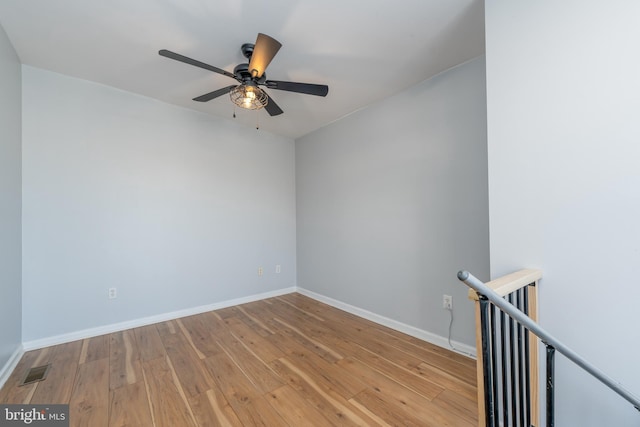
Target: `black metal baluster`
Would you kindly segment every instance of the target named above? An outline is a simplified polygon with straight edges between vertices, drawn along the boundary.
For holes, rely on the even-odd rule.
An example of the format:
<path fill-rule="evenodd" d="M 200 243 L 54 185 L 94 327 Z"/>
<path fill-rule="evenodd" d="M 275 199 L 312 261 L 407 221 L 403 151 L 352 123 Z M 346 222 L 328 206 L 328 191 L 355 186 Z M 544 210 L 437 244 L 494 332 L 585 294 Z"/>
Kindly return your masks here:
<path fill-rule="evenodd" d="M 502 386 L 502 403 L 503 423 L 504 427 L 509 425 L 508 398 L 508 383 L 506 365 L 506 361 L 504 357 L 506 349 L 505 345 L 506 339 L 506 322 L 505 313 L 502 311 L 500 311 L 500 327 L 501 331 L 500 335 L 501 355 L 503 356 L 501 362 Z"/>
<path fill-rule="evenodd" d="M 554 367 L 555 351 L 554 347 L 545 343 L 546 347 L 546 371 L 547 375 L 546 380 L 546 421 L 547 419 L 546 427 L 554 427 L 554 409 L 555 411 L 554 402 L 554 381 L 555 369 Z"/>
<path fill-rule="evenodd" d="M 523 341 L 523 326 L 518 322 L 518 377 L 519 387 L 518 391 L 519 397 L 519 413 L 520 417 L 521 425 L 525 426 L 524 403 L 524 368 L 523 364 L 524 360 L 523 349 L 524 348 Z M 519 289 L 516 294 L 517 307 L 522 311 L 522 289 Z"/>
<path fill-rule="evenodd" d="M 531 372 L 530 355 L 529 330 L 525 328 L 524 338 L 525 350 L 525 393 L 526 409 L 525 426 L 531 426 L 531 380 L 530 376 Z M 524 293 L 524 312 L 528 317 L 529 313 L 529 301 L 528 292 L 529 286 L 526 286 Z"/>
<path fill-rule="evenodd" d="M 510 362 L 511 404 L 512 419 L 515 421 L 517 416 L 517 396 L 516 377 L 515 350 L 515 341 L 516 331 L 513 318 L 509 317 L 510 351 Z M 512 293 L 508 295 L 508 302 L 513 304 L 513 295 Z"/>
<path fill-rule="evenodd" d="M 497 359 L 503 357 L 497 352 L 496 345 L 497 341 L 496 332 L 496 314 L 499 309 L 492 304 L 490 306 L 491 341 L 492 365 L 492 383 L 493 387 L 494 409 L 494 419 L 497 424 L 499 417 L 499 393 L 498 389 L 499 385 L 498 380 L 498 374 Z"/>
<path fill-rule="evenodd" d="M 489 301 L 485 296 L 479 295 L 480 312 L 481 322 L 482 353 L 483 361 L 484 388 L 485 404 L 485 418 L 487 427 L 495 427 L 494 409 L 493 411 L 494 404 L 492 393 L 492 381 L 493 375 L 491 371 L 491 358 L 490 343 L 489 343 L 491 331 L 490 332 L 489 313 Z"/>

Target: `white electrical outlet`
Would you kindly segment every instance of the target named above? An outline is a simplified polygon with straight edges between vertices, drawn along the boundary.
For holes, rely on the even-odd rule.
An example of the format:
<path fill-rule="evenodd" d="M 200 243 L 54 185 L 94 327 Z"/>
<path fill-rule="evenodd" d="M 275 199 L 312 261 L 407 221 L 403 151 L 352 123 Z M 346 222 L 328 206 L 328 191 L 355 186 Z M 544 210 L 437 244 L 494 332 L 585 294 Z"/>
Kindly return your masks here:
<path fill-rule="evenodd" d="M 263 276 L 264 271 L 263 268 L 264 267 L 259 267 L 258 270 L 258 276 Z"/>
<path fill-rule="evenodd" d="M 281 272 L 281 265 L 276 265 L 275 268 L 275 272 L 276 274 L 280 274 Z"/>
<path fill-rule="evenodd" d="M 448 295 L 443 295 L 443 309 L 450 310 L 452 310 L 453 306 L 452 296 Z"/>
<path fill-rule="evenodd" d="M 109 299 L 113 299 L 117 298 L 117 288 L 113 287 L 115 288 L 109 288 L 108 291 L 108 297 Z"/>

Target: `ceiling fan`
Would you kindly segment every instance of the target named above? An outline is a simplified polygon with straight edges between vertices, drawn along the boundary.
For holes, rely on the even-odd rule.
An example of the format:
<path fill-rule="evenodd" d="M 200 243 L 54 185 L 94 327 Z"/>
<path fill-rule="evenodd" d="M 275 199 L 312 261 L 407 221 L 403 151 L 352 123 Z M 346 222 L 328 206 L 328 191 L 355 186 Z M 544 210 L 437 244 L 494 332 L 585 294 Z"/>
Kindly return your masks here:
<path fill-rule="evenodd" d="M 227 76 L 236 80 L 239 84 L 225 87 L 194 98 L 193 101 L 206 102 L 228 93 L 232 101 L 239 107 L 249 109 L 257 109 L 264 108 L 272 117 L 283 113 L 283 111 L 264 90 L 260 89 L 259 86 L 264 86 L 270 89 L 281 90 L 325 97 L 328 92 L 328 85 L 323 85 L 273 80 L 267 80 L 265 70 L 275 56 L 282 45 L 278 41 L 267 35 L 259 33 L 255 44 L 246 43 L 241 46 L 242 53 L 250 62 L 237 65 L 232 73 L 165 49 L 158 51 L 159 55 Z"/>

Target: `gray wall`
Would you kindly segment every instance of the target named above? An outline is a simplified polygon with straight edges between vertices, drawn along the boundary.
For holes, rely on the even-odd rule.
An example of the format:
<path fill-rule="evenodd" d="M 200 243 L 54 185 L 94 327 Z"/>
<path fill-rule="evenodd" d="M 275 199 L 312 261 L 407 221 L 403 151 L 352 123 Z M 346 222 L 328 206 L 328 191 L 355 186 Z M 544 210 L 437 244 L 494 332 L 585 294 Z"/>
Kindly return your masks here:
<path fill-rule="evenodd" d="M 21 77 L 21 66 L 18 58 L 2 27 L 0 27 L 0 197 L 0 371 L 21 344 L 21 300 L 22 296 L 21 281 L 21 116 L 22 112 Z"/>
<path fill-rule="evenodd" d="M 294 141 L 209 116 L 94 83 L 24 66 L 23 203 L 23 238 L 24 342 L 278 290 L 295 286 L 295 208 Z M 107 298 L 109 287 L 118 287 L 118 299 Z M 274 274 L 276 264 L 282 265 L 282 273 Z M 258 277 L 258 266 L 264 267 L 264 276 Z"/>
<path fill-rule="evenodd" d="M 449 314 L 442 309 L 442 294 L 453 295 L 455 320 L 453 338 L 469 345 L 474 345 L 473 307 L 466 297 L 467 289 L 456 281 L 456 272 L 463 267 L 486 279 L 489 272 L 486 135 L 485 58 L 478 58 L 421 83 L 382 102 L 362 110 L 296 141 L 296 165 L 298 286 L 443 337 L 447 336 Z"/>
<path fill-rule="evenodd" d="M 640 57 L 638 53 L 640 2 L 617 0 L 605 2 L 564 1 L 518 2 L 499 0 L 486 2 L 489 183 L 491 243 L 491 273 L 494 277 L 525 266 L 543 268 L 540 308 L 541 325 L 640 396 L 640 370 L 638 366 L 640 311 L 640 289 L 635 279 L 640 261 L 640 83 Z M 556 392 L 557 425 L 589 427 L 638 425 L 639 415 L 635 409 L 559 356 Z"/>

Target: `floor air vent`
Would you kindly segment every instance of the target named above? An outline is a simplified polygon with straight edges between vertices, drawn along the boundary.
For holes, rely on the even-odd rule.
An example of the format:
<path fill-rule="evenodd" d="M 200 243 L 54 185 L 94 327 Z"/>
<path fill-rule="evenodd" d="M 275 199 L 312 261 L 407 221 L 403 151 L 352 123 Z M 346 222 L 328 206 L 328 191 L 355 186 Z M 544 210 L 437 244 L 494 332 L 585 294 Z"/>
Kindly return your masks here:
<path fill-rule="evenodd" d="M 26 374 L 23 380 L 20 384 L 21 386 L 44 380 L 46 377 L 51 366 L 51 363 L 46 365 L 31 368 Z"/>

